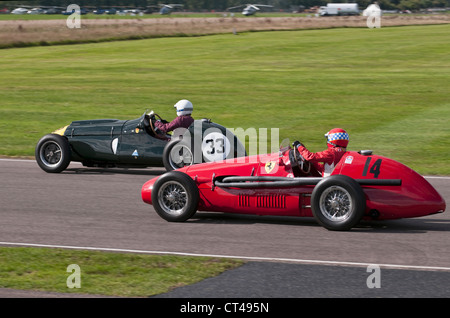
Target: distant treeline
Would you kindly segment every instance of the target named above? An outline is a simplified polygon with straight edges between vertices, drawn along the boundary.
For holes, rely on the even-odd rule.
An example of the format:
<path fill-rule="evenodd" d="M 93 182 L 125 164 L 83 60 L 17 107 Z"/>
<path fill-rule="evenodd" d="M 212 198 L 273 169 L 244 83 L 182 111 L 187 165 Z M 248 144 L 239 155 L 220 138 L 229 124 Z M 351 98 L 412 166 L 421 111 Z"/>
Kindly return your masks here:
<path fill-rule="evenodd" d="M 0 1 L 0 8 L 4 6 L 12 7 L 21 5 L 42 6 L 53 6 L 66 7 L 70 4 L 74 3 L 80 6 L 99 7 L 128 7 L 126 6 L 139 7 L 156 6 L 164 2 L 160 0 L 35 0 L 33 1 Z M 375 2 L 375 0 L 342 1 L 312 0 L 254 0 L 258 4 L 266 4 L 274 6 L 275 11 L 283 10 L 284 11 L 297 11 L 302 8 L 325 5 L 330 2 L 357 2 L 362 9 Z M 437 8 L 450 7 L 450 0 L 376 0 L 381 8 L 385 10 L 417 10 L 427 8 Z M 246 4 L 251 2 L 244 0 L 176 0 L 167 3 L 175 3 L 184 5 L 183 10 L 188 11 L 226 11 L 227 8 Z"/>

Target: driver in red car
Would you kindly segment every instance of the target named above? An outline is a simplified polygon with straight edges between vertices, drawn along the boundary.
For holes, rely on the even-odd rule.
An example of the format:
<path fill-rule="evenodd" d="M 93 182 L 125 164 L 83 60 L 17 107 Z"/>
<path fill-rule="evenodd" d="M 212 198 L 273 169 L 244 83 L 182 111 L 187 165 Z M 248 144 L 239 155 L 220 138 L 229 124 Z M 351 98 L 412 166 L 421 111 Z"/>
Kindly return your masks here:
<path fill-rule="evenodd" d="M 306 160 L 312 163 L 317 170 L 321 173 L 324 178 L 330 175 L 337 164 L 345 153 L 349 140 L 349 136 L 347 132 L 343 129 L 339 128 L 334 128 L 324 135 L 327 139 L 327 143 L 328 149 L 320 152 L 313 153 L 308 150 L 305 146 L 298 141 L 293 142 L 293 146 L 297 148 L 299 152 L 303 157 Z"/>
<path fill-rule="evenodd" d="M 184 99 L 177 102 L 174 106 L 176 108 L 177 116 L 175 119 L 170 122 L 157 120 L 155 123 L 155 127 L 164 134 L 168 132 L 173 131 L 178 128 L 188 128 L 194 121 L 191 115 L 193 110 L 193 104 L 188 100 Z"/>

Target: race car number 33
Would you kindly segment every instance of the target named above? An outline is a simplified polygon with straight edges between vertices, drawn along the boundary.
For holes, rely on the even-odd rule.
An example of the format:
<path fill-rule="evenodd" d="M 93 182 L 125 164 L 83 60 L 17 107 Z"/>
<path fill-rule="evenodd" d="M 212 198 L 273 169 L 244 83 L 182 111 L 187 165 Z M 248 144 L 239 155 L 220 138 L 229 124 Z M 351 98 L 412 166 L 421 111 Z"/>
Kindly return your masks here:
<path fill-rule="evenodd" d="M 208 161 L 215 161 L 224 160 L 228 155 L 230 151 L 230 143 L 228 139 L 222 133 L 218 132 L 211 132 L 204 137 L 202 143 L 202 151 L 204 158 Z"/>

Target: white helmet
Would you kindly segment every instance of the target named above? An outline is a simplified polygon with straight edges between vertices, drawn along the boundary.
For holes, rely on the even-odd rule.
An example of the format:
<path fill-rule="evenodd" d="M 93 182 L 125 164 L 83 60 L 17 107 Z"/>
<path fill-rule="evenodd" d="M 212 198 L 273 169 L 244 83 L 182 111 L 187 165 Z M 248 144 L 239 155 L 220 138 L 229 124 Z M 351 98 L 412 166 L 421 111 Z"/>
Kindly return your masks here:
<path fill-rule="evenodd" d="M 177 116 L 188 115 L 192 113 L 193 109 L 193 104 L 188 100 L 184 99 L 179 101 L 173 106 L 177 109 Z"/>

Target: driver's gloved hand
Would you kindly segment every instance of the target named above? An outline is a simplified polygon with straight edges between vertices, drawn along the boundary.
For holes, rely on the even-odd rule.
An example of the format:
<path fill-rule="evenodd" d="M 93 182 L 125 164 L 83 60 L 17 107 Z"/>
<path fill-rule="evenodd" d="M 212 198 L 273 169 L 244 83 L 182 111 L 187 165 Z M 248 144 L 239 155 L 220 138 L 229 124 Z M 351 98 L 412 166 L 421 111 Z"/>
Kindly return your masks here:
<path fill-rule="evenodd" d="M 160 121 L 164 124 L 167 124 L 169 122 L 163 119 Z"/>
<path fill-rule="evenodd" d="M 298 148 L 296 147 L 302 146 L 301 142 L 297 141 L 294 141 L 292 145 L 294 146 L 292 147 Z"/>

